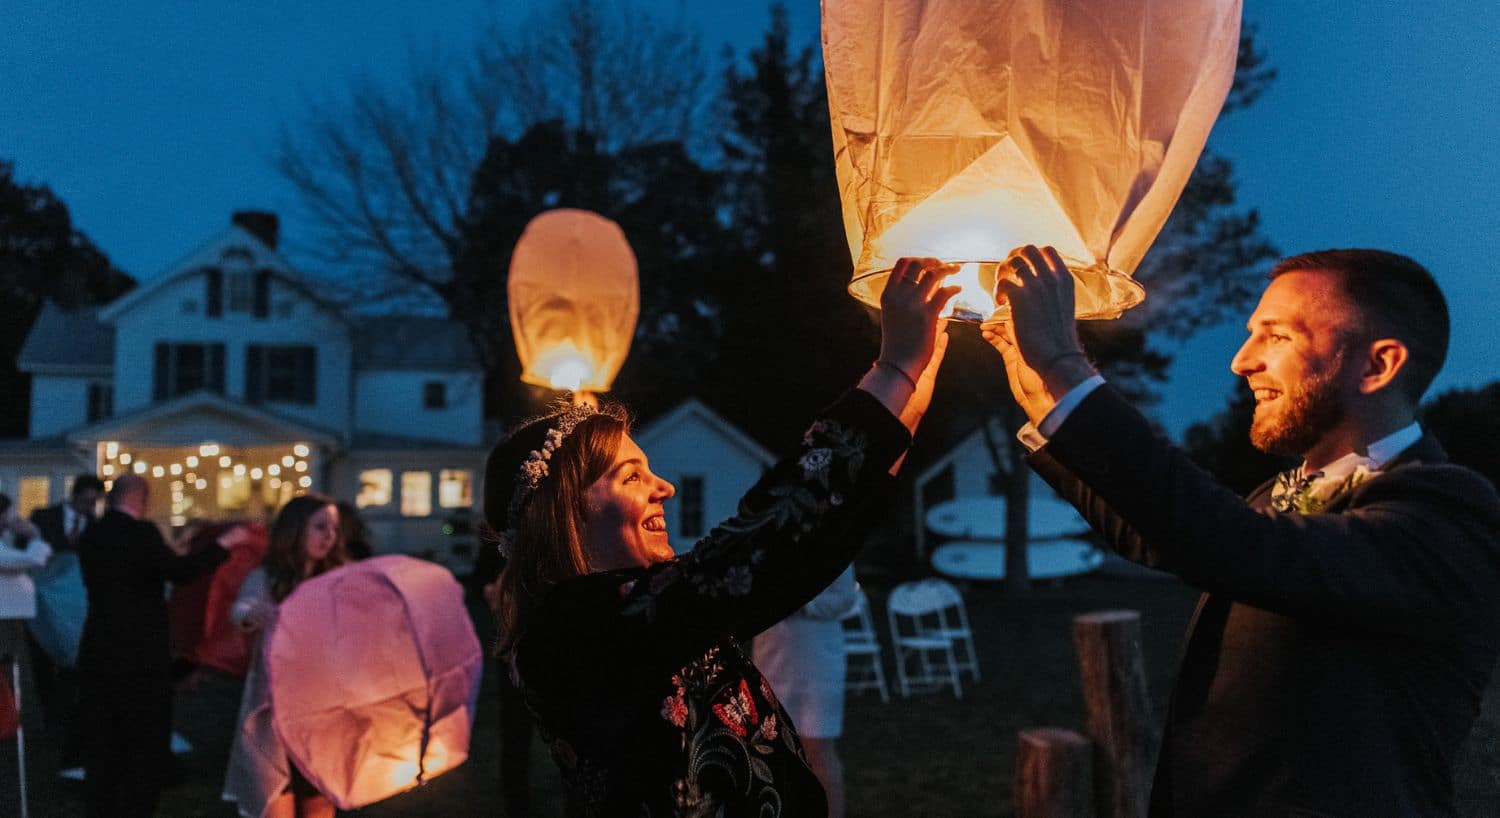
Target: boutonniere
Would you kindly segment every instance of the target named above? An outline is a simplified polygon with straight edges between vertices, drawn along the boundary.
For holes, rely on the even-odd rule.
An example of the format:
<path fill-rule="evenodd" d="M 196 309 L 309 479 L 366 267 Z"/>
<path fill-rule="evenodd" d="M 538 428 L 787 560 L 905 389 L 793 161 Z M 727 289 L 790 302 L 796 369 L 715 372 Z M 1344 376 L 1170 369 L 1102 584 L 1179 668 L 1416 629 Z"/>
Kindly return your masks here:
<path fill-rule="evenodd" d="M 1310 481 L 1306 489 L 1299 494 L 1294 504 L 1295 510 L 1302 514 L 1319 514 L 1333 498 L 1367 481 L 1379 473 L 1362 464 L 1343 477 L 1317 477 Z"/>

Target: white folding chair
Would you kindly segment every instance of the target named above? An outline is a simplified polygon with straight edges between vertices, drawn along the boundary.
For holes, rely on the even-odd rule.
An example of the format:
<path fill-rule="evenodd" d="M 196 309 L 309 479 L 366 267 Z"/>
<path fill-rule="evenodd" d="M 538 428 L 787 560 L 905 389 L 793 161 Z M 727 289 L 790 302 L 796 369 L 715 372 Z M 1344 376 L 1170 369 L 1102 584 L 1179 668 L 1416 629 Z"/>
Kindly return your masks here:
<path fill-rule="evenodd" d="M 846 614 L 839 619 L 843 630 L 843 647 L 847 662 L 845 689 L 849 692 L 860 692 L 873 688 L 878 691 L 883 703 L 889 703 L 889 693 L 883 669 L 882 649 L 875 630 L 867 596 L 862 588 L 857 591 L 855 603 Z"/>
<path fill-rule="evenodd" d="M 958 660 L 958 670 L 969 672 L 976 683 L 980 680 L 980 671 L 970 625 L 963 596 L 953 584 L 937 577 L 920 581 L 929 586 L 943 604 L 939 616 L 940 626 L 937 633 L 952 640 Z"/>
<path fill-rule="evenodd" d="M 904 698 L 914 690 L 935 690 L 945 686 L 951 686 L 956 698 L 962 699 L 962 689 L 953 639 L 944 633 L 943 609 L 948 606 L 940 589 L 923 582 L 908 582 L 895 586 L 887 602 L 888 618 L 896 661 L 898 685 Z"/>

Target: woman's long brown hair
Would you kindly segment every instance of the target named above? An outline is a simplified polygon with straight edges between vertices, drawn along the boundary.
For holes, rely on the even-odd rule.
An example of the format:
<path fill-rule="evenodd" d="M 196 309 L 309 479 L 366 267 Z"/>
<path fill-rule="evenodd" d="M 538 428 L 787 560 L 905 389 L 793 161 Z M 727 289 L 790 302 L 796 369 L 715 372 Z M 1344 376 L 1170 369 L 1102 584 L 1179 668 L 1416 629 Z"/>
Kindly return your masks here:
<path fill-rule="evenodd" d="M 529 617 L 546 592 L 561 581 L 590 572 L 584 541 L 585 498 L 588 488 L 612 466 L 628 424 L 622 409 L 593 416 L 580 423 L 551 456 L 548 474 L 526 502 L 514 524 L 516 535 L 510 556 L 500 576 L 498 608 L 496 612 L 499 633 L 498 650 L 503 656 L 510 653 L 525 630 Z M 506 450 L 508 440 L 492 455 L 486 469 L 486 482 L 511 488 L 522 458 Z M 507 529 L 506 508 L 493 509 L 486 500 L 486 522 L 496 532 Z M 529 439 L 536 423 L 547 429 L 556 416 L 547 416 L 530 422 L 511 437 Z M 495 504 L 509 503 L 510 492 L 496 492 Z"/>
<path fill-rule="evenodd" d="M 332 498 L 319 494 L 307 494 L 293 498 L 281 509 L 271 527 L 266 554 L 262 563 L 268 579 L 273 600 L 279 603 L 285 599 L 300 582 L 343 564 L 349 560 L 342 536 L 336 537 L 334 545 L 325 557 L 317 561 L 307 575 L 303 575 L 307 558 L 303 534 L 308 520 L 319 510 L 325 508 L 336 508 L 336 503 Z"/>

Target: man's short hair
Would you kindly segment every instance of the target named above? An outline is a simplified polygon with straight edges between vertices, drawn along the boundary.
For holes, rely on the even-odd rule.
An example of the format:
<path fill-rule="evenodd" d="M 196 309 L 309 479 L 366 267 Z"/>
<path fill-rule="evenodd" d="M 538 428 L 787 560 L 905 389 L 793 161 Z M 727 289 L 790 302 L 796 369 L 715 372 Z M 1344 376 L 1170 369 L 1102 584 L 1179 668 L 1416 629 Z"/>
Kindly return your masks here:
<path fill-rule="evenodd" d="M 1359 316 L 1360 326 L 1353 328 L 1362 344 L 1381 338 L 1396 338 L 1407 346 L 1410 356 L 1395 384 L 1414 404 L 1418 403 L 1443 365 L 1449 345 L 1450 321 L 1445 299 L 1438 284 L 1426 268 L 1411 258 L 1391 252 L 1372 249 L 1333 249 L 1295 255 L 1278 262 L 1270 272 L 1271 279 L 1295 270 L 1328 272 L 1334 275 L 1343 293 Z"/>
<path fill-rule="evenodd" d="M 92 490 L 102 494 L 106 491 L 103 481 L 95 475 L 91 473 L 83 473 L 76 476 L 73 481 L 71 489 L 70 496 L 75 497 L 79 496 L 84 490 Z"/>

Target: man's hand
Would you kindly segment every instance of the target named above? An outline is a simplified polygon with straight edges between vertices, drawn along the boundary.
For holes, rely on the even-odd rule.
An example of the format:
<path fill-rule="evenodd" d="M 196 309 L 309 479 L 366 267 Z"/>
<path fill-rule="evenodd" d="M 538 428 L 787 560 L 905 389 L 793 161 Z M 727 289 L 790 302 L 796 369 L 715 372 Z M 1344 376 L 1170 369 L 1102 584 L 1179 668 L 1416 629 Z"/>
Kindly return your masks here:
<path fill-rule="evenodd" d="M 1056 404 L 1056 397 L 1048 391 L 1040 375 L 1025 362 L 1017 348 L 1012 324 L 981 325 L 981 336 L 1000 352 L 1009 384 L 1016 401 L 1034 425 L 1038 425 Z"/>
<path fill-rule="evenodd" d="M 233 527 L 219 536 L 216 541 L 219 546 L 226 550 L 231 550 L 236 547 L 253 541 L 254 537 L 248 525 L 241 524 Z"/>
<path fill-rule="evenodd" d="M 1013 274 L 997 283 L 996 303 L 1009 303 L 1012 312 L 1009 327 L 981 330 L 984 337 L 1002 353 L 1014 396 L 1034 423 L 1038 423 L 1055 404 L 1056 399 L 1094 374 L 1078 338 L 1075 317 L 1074 284 L 1071 272 L 1054 248 L 1029 245 L 1013 251 L 1007 262 Z"/>
<path fill-rule="evenodd" d="M 24 547 L 26 543 L 39 537 L 39 531 L 33 523 L 15 514 L 9 525 L 15 534 L 18 547 Z"/>

